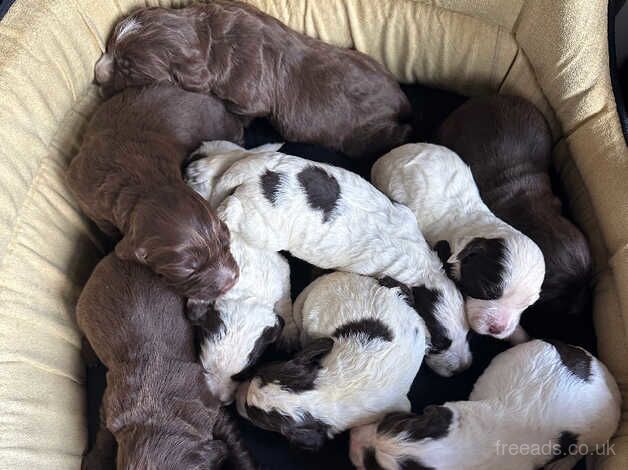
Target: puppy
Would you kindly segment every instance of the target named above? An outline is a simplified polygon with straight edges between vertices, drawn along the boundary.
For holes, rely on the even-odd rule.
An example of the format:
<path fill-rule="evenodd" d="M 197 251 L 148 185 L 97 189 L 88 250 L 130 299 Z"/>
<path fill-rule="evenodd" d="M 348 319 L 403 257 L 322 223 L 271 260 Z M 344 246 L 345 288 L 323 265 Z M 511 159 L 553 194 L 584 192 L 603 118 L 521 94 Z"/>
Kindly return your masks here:
<path fill-rule="evenodd" d="M 232 403 L 237 385 L 249 376 L 251 370 L 267 347 L 279 338 L 286 320 L 292 321 L 290 289 L 290 273 L 288 262 L 280 254 L 259 249 L 246 244 L 235 233 L 231 242 L 231 251 L 240 269 L 240 276 L 234 287 L 225 294 L 219 297 L 211 308 L 212 312 L 201 319 L 202 335 L 200 360 L 206 372 L 206 380 L 210 390 L 224 404 Z"/>
<path fill-rule="evenodd" d="M 84 459 L 84 468 L 101 468 L 108 463 L 113 465 L 113 452 L 117 441 L 117 469 L 186 469 L 219 468 L 227 457 L 236 468 L 254 468 L 252 463 L 235 430 L 207 389 L 202 368 L 196 361 L 193 328 L 185 318 L 183 300 L 149 269 L 137 263 L 122 261 L 111 254 L 98 264 L 80 296 L 77 306 L 77 322 L 97 356 L 107 368 L 107 384 L 101 410 L 101 426 L 93 449 Z"/>
<path fill-rule="evenodd" d="M 315 451 L 329 438 L 351 427 L 375 421 L 385 413 L 393 411 L 410 411 L 410 403 L 406 396 L 421 364 L 426 348 L 427 329 L 421 318 L 408 302 L 400 288 L 383 286 L 375 279 L 354 274 L 337 272 L 318 278 L 295 301 L 294 314 L 303 348 L 294 358 L 286 362 L 269 364 L 260 368 L 250 382 L 243 383 L 237 393 L 237 407 L 240 414 L 264 429 L 281 433 L 294 444 Z"/>
<path fill-rule="evenodd" d="M 67 172 L 67 181 L 82 210 L 109 236 L 123 235 L 116 247 L 116 253 L 121 259 L 138 261 L 162 275 L 178 293 L 190 298 L 192 303 L 204 303 L 227 291 L 237 280 L 238 268 L 229 251 L 229 232 L 222 222 L 215 216 L 202 198 L 184 184 L 181 174 L 181 166 L 189 153 L 204 140 L 213 138 L 241 141 L 243 128 L 239 119 L 227 112 L 219 100 L 168 86 L 156 86 L 144 89 L 128 89 L 108 100 L 99 107 L 88 126 L 79 153 L 72 161 Z"/>
<path fill-rule="evenodd" d="M 415 289 L 415 302 L 433 305 L 431 309 L 420 309 L 433 338 L 431 352 L 439 355 L 437 372 L 449 376 L 468 367 L 471 357 L 467 337 L 468 329 L 462 297 L 451 280 L 447 276 L 437 255 L 428 246 L 419 230 L 414 216 L 407 207 L 394 203 L 363 179 L 348 171 L 277 152 L 278 144 L 265 146 L 249 151 L 227 141 L 204 144 L 194 155 L 195 160 L 187 167 L 186 176 L 188 183 L 207 199 L 212 207 L 220 206 L 220 215 L 234 235 L 251 245 L 271 252 L 288 251 L 294 256 L 323 269 L 333 269 L 380 277 L 388 276 Z"/>
<path fill-rule="evenodd" d="M 466 310 L 470 325 L 478 333 L 491 335 L 501 339 L 512 336 L 518 326 L 521 313 L 538 299 L 545 272 L 543 255 L 537 245 L 527 237 L 495 216 L 482 201 L 468 166 L 453 152 L 444 147 L 428 144 L 408 144 L 395 149 L 379 159 L 372 168 L 372 183 L 392 199 L 406 205 L 414 212 L 420 228 L 429 243 L 436 249 L 451 275 L 457 282 L 466 299 Z"/>
<path fill-rule="evenodd" d="M 298 33 L 252 6 L 233 1 L 214 1 L 208 4 L 179 9 L 143 8 L 119 22 L 109 40 L 106 51 L 95 65 L 95 80 L 107 93 L 127 87 L 159 82 L 170 82 L 190 91 L 214 94 L 228 103 L 230 111 L 246 117 L 268 117 L 277 130 L 288 140 L 332 146 L 352 157 L 375 156 L 407 141 L 410 131 L 411 107 L 393 76 L 375 60 L 357 51 L 339 48 Z"/>
<path fill-rule="evenodd" d="M 550 333 L 557 337 L 566 323 L 572 324 L 585 314 L 591 306 L 592 262 L 586 238 L 579 229 L 561 214 L 561 202 L 552 191 L 549 173 L 551 164 L 552 138 L 545 119 L 535 106 L 524 99 L 512 96 L 490 96 L 471 99 L 450 115 L 437 132 L 439 142 L 457 152 L 470 167 L 483 200 L 498 217 L 527 235 L 538 245 L 544 255 L 546 270 L 539 301 L 526 310 L 522 319 L 527 330 L 528 324 L 536 320 L 547 328 L 548 322 L 557 325 Z M 531 333 L 543 333 L 532 328 Z"/>
<path fill-rule="evenodd" d="M 428 406 L 421 415 L 394 412 L 378 423 L 356 428 L 351 431 L 350 458 L 359 470 L 422 468 L 438 470 L 501 470 L 505 469 L 532 470 L 543 467 L 554 470 L 572 469 L 585 453 L 602 452 L 617 428 L 620 417 L 620 395 L 616 383 L 604 365 L 583 349 L 563 343 L 535 340 L 515 347 L 497 356 L 476 383 L 469 401 L 446 403 L 442 406 Z"/>

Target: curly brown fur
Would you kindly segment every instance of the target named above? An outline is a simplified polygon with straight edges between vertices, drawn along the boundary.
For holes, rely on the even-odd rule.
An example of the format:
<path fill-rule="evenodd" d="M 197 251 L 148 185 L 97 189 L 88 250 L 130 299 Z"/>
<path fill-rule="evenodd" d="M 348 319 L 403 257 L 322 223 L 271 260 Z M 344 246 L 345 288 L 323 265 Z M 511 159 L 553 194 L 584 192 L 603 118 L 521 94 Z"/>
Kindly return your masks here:
<path fill-rule="evenodd" d="M 101 425 L 94 448 L 85 458 L 84 468 L 105 468 L 113 462 L 112 453 L 117 442 L 117 469 L 196 469 L 219 468 L 225 459 L 240 458 L 243 450 L 232 444 L 237 438 L 235 428 L 225 429 L 218 403 L 210 394 L 205 382 L 203 369 L 198 363 L 193 341 L 193 327 L 185 318 L 183 300 L 149 269 L 137 263 L 123 261 L 111 254 L 99 263 L 80 296 L 77 306 L 77 321 L 95 353 L 107 368 L 107 384 L 101 408 Z M 238 455 L 228 456 L 232 447 Z M 214 433 L 215 426 L 221 440 Z"/>
<path fill-rule="evenodd" d="M 219 100 L 208 96 L 187 92 L 176 87 L 161 85 L 144 89 L 130 88 L 111 98 L 100 106 L 88 125 L 80 151 L 70 164 L 67 174 L 67 181 L 81 208 L 106 233 L 112 236 L 122 233 L 123 237 L 116 247 L 116 253 L 123 259 L 131 259 L 147 265 L 162 276 L 182 295 L 203 301 L 211 300 L 232 286 L 238 275 L 238 268 L 229 251 L 229 231 L 210 209 L 206 202 L 183 182 L 181 168 L 188 154 L 204 140 L 222 139 L 240 142 L 243 134 L 242 124 L 238 118 L 228 112 Z"/>
<path fill-rule="evenodd" d="M 255 470 L 257 467 L 253 460 L 240 435 L 239 431 L 233 418 L 223 407 L 216 420 L 213 431 L 215 438 L 219 439 L 225 443 L 228 449 L 229 453 L 223 468 L 230 470 Z"/>
<path fill-rule="evenodd" d="M 512 96 L 491 96 L 471 99 L 451 114 L 438 130 L 437 141 L 457 152 L 470 167 L 484 201 L 497 216 L 529 236 L 541 249 L 545 257 L 546 273 L 539 301 L 524 313 L 522 321 L 523 326 L 534 325 L 532 335 L 559 335 L 575 318 L 585 316 L 590 305 L 591 287 L 591 257 L 587 241 L 582 232 L 562 214 L 561 202 L 552 191 L 550 173 L 552 140 L 548 126 L 539 110 L 524 99 Z"/>
<path fill-rule="evenodd" d="M 233 112 L 248 117 L 267 116 L 286 140 L 327 145 L 354 157 L 379 155 L 407 141 L 410 133 L 411 107 L 393 76 L 373 59 L 357 51 L 336 47 L 298 33 L 272 17 L 249 5 L 218 0 L 205 5 L 197 5 L 182 9 L 146 8 L 133 13 L 118 24 L 108 42 L 107 51 L 95 65 L 95 80 L 107 93 L 127 87 L 156 82 L 171 82 L 191 91 L 212 93 L 226 101 Z"/>

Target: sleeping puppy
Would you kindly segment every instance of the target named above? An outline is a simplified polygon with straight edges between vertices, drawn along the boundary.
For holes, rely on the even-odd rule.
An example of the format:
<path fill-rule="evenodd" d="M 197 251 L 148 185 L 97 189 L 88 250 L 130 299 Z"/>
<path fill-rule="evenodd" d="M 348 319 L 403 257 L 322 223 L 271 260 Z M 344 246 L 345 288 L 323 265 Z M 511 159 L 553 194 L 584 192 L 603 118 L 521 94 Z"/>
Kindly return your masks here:
<path fill-rule="evenodd" d="M 111 254 L 98 264 L 80 296 L 76 310 L 78 324 L 97 356 L 107 368 L 107 384 L 101 408 L 101 426 L 93 449 L 85 458 L 83 468 L 113 468 L 115 446 L 117 441 L 117 469 L 196 469 L 219 468 L 226 459 L 235 468 L 255 468 L 232 424 L 207 389 L 202 368 L 197 362 L 193 328 L 184 316 L 184 301 L 153 272 L 138 263 L 122 261 Z"/>
<path fill-rule="evenodd" d="M 95 80 L 108 93 L 128 87 L 158 82 L 170 82 L 190 91 L 213 94 L 226 101 L 231 112 L 248 117 L 267 117 L 286 140 L 326 145 L 342 151 L 352 157 L 375 156 L 407 141 L 410 131 L 411 107 L 393 76 L 375 60 L 357 51 L 339 48 L 298 33 L 252 6 L 237 2 L 217 0 L 205 5 L 196 5 L 181 9 L 143 8 L 119 22 L 109 40 L 106 51 L 95 65 Z"/>
<path fill-rule="evenodd" d="M 248 151 L 228 142 L 211 142 L 203 145 L 192 157 L 196 160 L 187 167 L 186 176 L 188 183 L 207 199 L 212 207 L 219 207 L 220 216 L 233 234 L 249 244 L 270 252 L 288 251 L 294 256 L 320 268 L 340 270 L 379 277 L 390 277 L 417 290 L 415 301 L 434 304 L 425 320 L 434 339 L 432 352 L 440 356 L 432 362 L 438 373 L 449 376 L 468 367 L 471 357 L 467 339 L 468 327 L 461 295 L 446 274 L 438 257 L 428 246 L 419 230 L 414 216 L 407 207 L 394 203 L 363 179 L 349 171 L 277 152 L 278 144 L 272 144 Z"/>
<path fill-rule="evenodd" d="M 522 321 L 535 320 L 547 330 L 548 323 L 556 326 L 551 331 L 553 336 L 558 336 L 566 323 L 572 324 L 590 308 L 592 265 L 591 256 L 586 238 L 578 228 L 561 214 L 561 203 L 552 190 L 549 173 L 551 164 L 552 139 L 548 126 L 539 110 L 526 100 L 512 96 L 490 96 L 471 99 L 451 114 L 438 131 L 439 142 L 457 152 L 470 167 L 483 200 L 498 217 L 529 236 L 539 247 L 544 254 L 546 270 L 539 301 L 525 312 Z M 531 333 L 544 333 L 533 329 Z"/>
<path fill-rule="evenodd" d="M 478 333 L 491 335 L 501 339 L 511 336 L 518 327 L 521 313 L 538 299 L 545 272 L 543 256 L 537 245 L 527 237 L 495 216 L 482 201 L 468 166 L 453 152 L 443 147 L 430 144 L 408 144 L 395 149 L 379 159 L 372 168 L 372 183 L 393 200 L 406 205 L 412 210 L 426 239 L 437 251 L 446 264 L 448 272 L 457 282 L 466 299 L 466 310 L 470 325 Z"/>
<path fill-rule="evenodd" d="M 359 470 L 397 470 L 411 468 L 442 470 L 532 470 L 544 467 L 553 470 L 569 470 L 587 453 L 602 452 L 619 424 L 621 399 L 617 385 L 605 366 L 583 349 L 560 342 L 547 342 L 536 340 L 515 347 L 497 356 L 476 383 L 468 401 L 446 403 L 442 406 L 428 406 L 422 414 L 392 413 L 378 423 L 356 428 L 351 431 L 350 458 Z"/>
<path fill-rule="evenodd" d="M 235 233 L 231 241 L 231 251 L 240 269 L 240 277 L 232 289 L 218 298 L 211 308 L 211 313 L 201 318 L 202 336 L 200 360 L 206 372 L 206 380 L 210 390 L 224 404 L 232 403 L 237 385 L 246 378 L 266 348 L 277 340 L 281 333 L 286 320 L 292 321 L 290 289 L 290 272 L 288 264 L 284 257 L 277 253 L 259 249 L 246 244 Z"/>
<path fill-rule="evenodd" d="M 186 186 L 181 175 L 181 166 L 191 150 L 207 139 L 242 140 L 243 128 L 241 122 L 227 111 L 219 100 L 211 97 L 187 92 L 172 86 L 156 86 L 144 89 L 128 89 L 102 104 L 90 121 L 79 152 L 72 161 L 67 172 L 67 181 L 82 210 L 109 236 L 124 236 L 116 247 L 116 253 L 121 259 L 138 261 L 163 276 L 178 293 L 191 299 L 191 304 L 204 304 L 228 290 L 237 280 L 238 268 L 229 251 L 229 231 L 212 212 L 204 200 Z"/>
<path fill-rule="evenodd" d="M 262 428 L 280 433 L 296 445 L 311 450 L 319 449 L 326 439 L 354 426 L 372 422 L 390 411 L 410 411 L 410 403 L 407 394 L 421 364 L 426 348 L 426 338 L 429 334 L 422 319 L 410 305 L 401 288 L 383 286 L 375 279 L 354 274 L 337 272 L 317 278 L 296 300 L 294 312 L 298 333 L 304 348 L 289 361 L 261 366 L 251 380 L 241 385 L 237 393 L 237 407 L 240 414 Z"/>

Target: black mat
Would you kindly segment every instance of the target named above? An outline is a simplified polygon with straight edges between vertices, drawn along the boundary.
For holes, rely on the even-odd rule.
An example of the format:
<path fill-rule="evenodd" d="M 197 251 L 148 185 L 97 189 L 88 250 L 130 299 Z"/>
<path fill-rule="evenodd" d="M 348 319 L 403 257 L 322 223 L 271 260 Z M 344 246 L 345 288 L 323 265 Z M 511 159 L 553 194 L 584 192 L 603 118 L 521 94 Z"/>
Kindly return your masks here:
<path fill-rule="evenodd" d="M 0 21 L 8 11 L 15 1 L 16 0 L 0 0 Z"/>
<path fill-rule="evenodd" d="M 238 418 L 245 441 L 263 470 L 340 470 L 353 468 L 348 458 L 348 434 L 344 433 L 326 444 L 322 450 L 314 454 L 293 448 L 279 435 L 256 428 L 246 421 Z M 427 405 L 467 399 L 475 382 L 495 355 L 507 348 L 505 343 L 486 337 L 476 336 L 471 338 L 471 346 L 474 356 L 473 367 L 458 376 L 447 379 L 437 376 L 424 364 L 416 378 L 409 394 L 414 412 L 419 412 Z M 464 97 L 454 94 L 417 85 L 403 87 L 415 110 L 414 129 L 414 141 L 429 141 L 439 124 L 457 107 L 465 101 Z M 356 162 L 339 153 L 316 146 L 288 142 L 281 148 L 284 152 L 317 161 L 336 165 L 368 177 L 372 162 Z M 95 369 L 88 373 L 89 438 L 92 442 L 98 418 L 98 408 L 104 385 L 104 369 Z M 281 138 L 265 120 L 256 120 L 248 127 L 245 138 L 245 147 L 250 148 L 270 142 L 282 142 Z M 310 265 L 289 256 L 293 299 L 317 274 Z M 261 361 L 284 359 L 276 352 L 269 349 Z M 577 344 L 595 342 L 592 328 L 585 339 L 572 341 Z M 582 331 L 573 337 L 581 338 Z"/>

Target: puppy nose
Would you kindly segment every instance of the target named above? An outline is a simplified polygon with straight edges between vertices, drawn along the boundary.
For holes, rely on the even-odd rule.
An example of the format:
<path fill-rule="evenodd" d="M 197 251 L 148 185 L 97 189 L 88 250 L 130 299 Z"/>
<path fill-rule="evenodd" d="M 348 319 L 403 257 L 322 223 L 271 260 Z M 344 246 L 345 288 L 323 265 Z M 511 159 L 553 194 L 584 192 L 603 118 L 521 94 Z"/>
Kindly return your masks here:
<path fill-rule="evenodd" d="M 504 331 L 505 327 L 506 326 L 498 324 L 492 323 L 489 326 L 488 330 L 491 335 L 496 335 L 500 334 Z"/>

